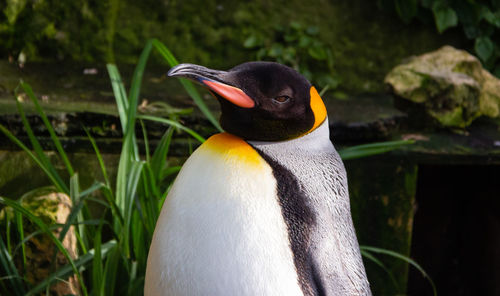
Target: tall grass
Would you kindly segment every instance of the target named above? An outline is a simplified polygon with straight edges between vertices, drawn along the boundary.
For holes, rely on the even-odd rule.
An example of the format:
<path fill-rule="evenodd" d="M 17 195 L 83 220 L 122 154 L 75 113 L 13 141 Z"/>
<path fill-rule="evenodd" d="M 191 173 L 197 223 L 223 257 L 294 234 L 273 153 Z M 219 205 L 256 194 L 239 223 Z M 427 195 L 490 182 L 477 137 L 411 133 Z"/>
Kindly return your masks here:
<path fill-rule="evenodd" d="M 0 295 L 33 295 L 43 293 L 48 294 L 50 286 L 75 274 L 83 295 L 142 295 L 147 256 L 155 225 L 169 189 L 171 177 L 179 171 L 180 167 L 168 165 L 167 158 L 175 129 L 184 132 L 200 143 L 205 140 L 199 134 L 175 120 L 137 114 L 137 107 L 143 75 L 149 55 L 154 47 L 172 67 L 178 63 L 167 48 L 157 40 L 149 40 L 141 54 L 133 75 L 130 88 L 127 92 L 117 67 L 111 64 L 107 66 L 123 133 L 123 141 L 115 183 L 111 182 L 99 149 L 91 135 L 87 133 L 99 163 L 103 178 L 84 190 L 80 188 L 78 176 L 31 88 L 27 83 L 21 81 L 15 95 L 22 91 L 30 98 L 50 135 L 57 153 L 70 177 L 66 181 L 46 156 L 27 119 L 21 102 L 17 99 L 17 107 L 32 148 L 27 147 L 8 130 L 0 124 L 0 131 L 27 153 L 49 178 L 56 191 L 69 195 L 74 206 L 65 224 L 48 225 L 22 205 L 18 200 L 0 197 L 0 204 L 11 207 L 15 214 L 13 219 L 7 217 L 5 222 L 6 232 L 0 236 Z M 15 266 L 13 258 L 21 258 L 22 265 L 26 266 L 25 246 L 32 236 L 47 234 L 57 251 L 63 254 L 69 264 L 57 268 L 53 265 L 51 274 L 39 283 L 30 283 L 23 272 L 27 268 Z M 141 157 L 135 132 L 138 120 L 156 121 L 169 126 L 151 155 L 148 143 L 147 131 L 142 123 L 145 155 Z M 339 152 L 345 158 L 363 157 L 391 150 L 409 142 L 396 141 L 349 148 Z M 188 80 L 181 80 L 182 85 L 208 119 L 217 129 L 221 129 L 216 119 L 205 105 L 194 86 Z M 361 248 L 363 255 L 388 271 L 381 261 L 375 257 L 373 253 L 381 253 L 399 258 L 415 266 L 426 275 L 420 267 L 409 258 L 390 251 L 366 246 Z M 62 244 L 71 226 L 75 226 L 75 232 L 78 242 L 78 257 L 72 258 Z M 89 203 L 99 203 L 105 210 L 99 217 L 89 211 Z M 26 220 L 38 226 L 34 233 L 26 233 L 23 224 Z M 52 232 L 56 229 L 60 229 L 58 237 Z M 103 199 L 95 199 L 97 194 Z"/>
<path fill-rule="evenodd" d="M 47 225 L 39 218 L 35 216 L 18 201 L 0 196 L 0 203 L 13 209 L 19 219 L 5 222 L 10 231 L 0 237 L 0 271 L 3 276 L 0 280 L 0 295 L 33 295 L 43 292 L 48 293 L 49 287 L 57 281 L 64 280 L 72 275 L 76 275 L 83 295 L 142 295 L 147 255 L 157 218 L 170 184 L 167 179 L 178 171 L 180 167 L 169 167 L 166 160 L 172 140 L 174 129 L 185 132 L 197 141 L 204 142 L 203 137 L 175 120 L 137 114 L 137 107 L 144 70 L 152 48 L 156 48 L 172 66 L 177 63 L 166 47 L 156 40 L 151 40 L 147 44 L 140 57 L 132 78 L 131 87 L 127 93 L 116 65 L 107 65 L 123 133 L 123 141 L 114 189 L 111 185 L 102 156 L 94 140 L 88 132 L 88 136 L 100 165 L 104 180 L 98 181 L 89 188 L 80 191 L 78 176 L 31 88 L 27 83 L 21 82 L 16 92 L 16 99 L 22 90 L 32 101 L 38 114 L 42 119 L 70 178 L 66 182 L 45 154 L 26 117 L 22 103 L 18 99 L 17 107 L 33 150 L 29 148 L 4 127 L 0 125 L 0 130 L 30 156 L 49 178 L 56 190 L 69 195 L 73 204 L 72 210 L 65 224 L 61 225 Z M 26 241 L 21 216 L 37 225 L 39 230 L 36 235 L 47 234 L 59 251 L 65 256 L 68 264 L 57 269 L 40 283 L 30 283 L 14 264 L 13 257 L 22 255 Z M 141 159 L 135 131 L 137 119 L 155 121 L 171 126 L 165 132 L 151 156 L 147 138 L 147 130 L 143 130 L 146 155 Z M 77 258 L 71 258 L 62 243 L 71 225 L 75 226 L 79 253 Z M 216 120 L 206 107 L 197 91 L 189 81 L 182 81 L 183 85 L 216 128 L 220 128 Z M 105 209 L 103 216 L 95 217 L 89 211 L 89 202 L 99 202 Z M 98 193 L 105 199 L 96 201 L 88 197 Z M 55 228 L 62 229 L 58 238 L 52 233 Z M 103 232 L 110 234 L 111 238 L 103 241 Z M 110 218 L 105 218 L 106 212 L 111 212 Z"/>

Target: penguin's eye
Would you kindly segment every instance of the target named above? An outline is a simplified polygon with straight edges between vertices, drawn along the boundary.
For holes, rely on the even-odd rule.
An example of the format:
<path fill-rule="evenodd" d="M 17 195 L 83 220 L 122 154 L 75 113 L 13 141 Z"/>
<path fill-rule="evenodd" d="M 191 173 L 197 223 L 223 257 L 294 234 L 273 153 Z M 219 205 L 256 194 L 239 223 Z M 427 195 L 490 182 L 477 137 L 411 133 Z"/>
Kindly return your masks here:
<path fill-rule="evenodd" d="M 290 101 L 290 97 L 286 96 L 279 96 L 275 98 L 274 97 L 273 102 L 274 102 L 278 104 L 282 104 L 286 103 Z"/>

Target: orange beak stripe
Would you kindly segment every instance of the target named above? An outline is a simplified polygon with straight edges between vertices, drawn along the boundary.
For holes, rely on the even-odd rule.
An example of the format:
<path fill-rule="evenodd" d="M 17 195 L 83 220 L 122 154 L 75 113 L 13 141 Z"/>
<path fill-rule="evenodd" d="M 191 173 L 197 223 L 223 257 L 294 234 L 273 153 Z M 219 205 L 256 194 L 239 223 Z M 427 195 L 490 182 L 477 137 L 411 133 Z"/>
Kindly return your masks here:
<path fill-rule="evenodd" d="M 211 90 L 215 92 L 230 102 L 240 107 L 245 108 L 251 108 L 255 106 L 255 102 L 246 94 L 240 89 L 232 86 L 214 81 L 208 80 L 202 80 L 203 83 L 208 86 Z"/>

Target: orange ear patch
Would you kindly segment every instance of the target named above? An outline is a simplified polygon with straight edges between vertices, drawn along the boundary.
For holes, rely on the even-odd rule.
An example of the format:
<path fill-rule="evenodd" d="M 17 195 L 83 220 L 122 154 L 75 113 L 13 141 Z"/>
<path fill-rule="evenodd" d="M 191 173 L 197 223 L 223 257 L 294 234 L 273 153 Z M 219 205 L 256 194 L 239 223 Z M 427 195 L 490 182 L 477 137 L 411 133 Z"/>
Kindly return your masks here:
<path fill-rule="evenodd" d="M 327 116 L 327 111 L 323 101 L 319 95 L 317 91 L 314 86 L 311 86 L 310 91 L 310 105 L 314 115 L 314 120 L 315 118 L 314 124 L 310 131 L 314 130 L 315 129 L 322 123 L 323 123 Z"/>
<path fill-rule="evenodd" d="M 245 108 L 251 108 L 255 106 L 255 102 L 246 94 L 240 89 L 229 85 L 214 81 L 208 80 L 202 80 L 203 83 L 208 86 L 211 90 L 215 92 L 230 102 L 240 107 Z"/>

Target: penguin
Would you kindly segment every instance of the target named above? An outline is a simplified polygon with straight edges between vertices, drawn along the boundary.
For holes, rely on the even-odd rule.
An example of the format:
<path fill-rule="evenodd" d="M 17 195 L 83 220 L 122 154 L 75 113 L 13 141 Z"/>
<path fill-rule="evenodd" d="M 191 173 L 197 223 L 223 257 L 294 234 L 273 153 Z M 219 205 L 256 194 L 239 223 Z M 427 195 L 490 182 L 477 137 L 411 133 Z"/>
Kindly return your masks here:
<path fill-rule="evenodd" d="M 170 190 L 158 219 L 148 256 L 145 283 L 145 296 L 177 295 L 372 295 L 352 222 L 346 173 L 342 162 L 331 141 L 326 108 L 315 87 L 305 78 L 292 68 L 274 62 L 246 62 L 227 71 L 212 70 L 195 64 L 180 64 L 168 71 L 168 76 L 192 79 L 206 87 L 221 104 L 220 122 L 225 132 L 211 136 L 187 159 Z"/>

